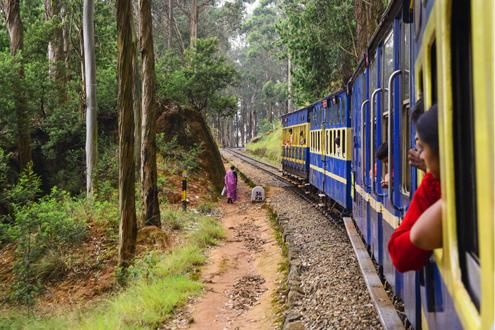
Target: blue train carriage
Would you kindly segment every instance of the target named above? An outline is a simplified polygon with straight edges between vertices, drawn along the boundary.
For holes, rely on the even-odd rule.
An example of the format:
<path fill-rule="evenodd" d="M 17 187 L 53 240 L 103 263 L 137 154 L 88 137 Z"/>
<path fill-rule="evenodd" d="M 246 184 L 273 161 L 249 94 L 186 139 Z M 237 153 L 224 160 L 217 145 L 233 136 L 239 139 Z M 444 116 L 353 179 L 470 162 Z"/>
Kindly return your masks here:
<path fill-rule="evenodd" d="M 381 272 L 392 287 L 395 293 L 403 299 L 406 313 L 413 326 L 417 327 L 421 321 L 419 299 L 419 274 L 411 273 L 401 274 L 396 271 L 390 259 L 387 249 L 387 244 L 393 231 L 397 228 L 407 208 L 413 187 L 411 176 L 412 172 L 407 160 L 407 151 L 414 142 L 414 137 L 410 127 L 410 92 L 411 25 L 407 23 L 410 19 L 409 6 L 403 7 L 404 1 L 391 1 L 376 32 L 368 46 L 367 53 L 349 83 L 352 113 L 352 126 L 354 130 L 354 159 L 352 164 L 353 202 L 353 215 L 364 239 L 375 259 L 379 263 Z M 376 158 L 376 151 L 384 142 L 388 145 L 388 162 L 382 162 Z M 388 180 L 388 184 L 381 183 Z"/>
<path fill-rule="evenodd" d="M 321 192 L 348 211 L 352 210 L 351 195 L 351 175 L 350 171 L 352 156 L 352 135 L 350 111 L 348 97 L 346 91 L 339 91 L 311 105 L 312 111 L 310 118 L 311 127 L 310 136 L 310 169 L 309 182 Z"/>
<path fill-rule="evenodd" d="M 493 1 L 474 0 L 470 1 L 438 0 L 414 1 L 415 79 L 414 84 L 416 97 L 423 95 L 426 108 L 438 103 L 441 180 L 442 198 L 444 203 L 443 220 L 443 248 L 434 251 L 434 263 L 426 268 L 422 275 L 421 297 L 422 305 L 422 326 L 426 329 L 495 329 L 494 285 L 495 281 L 494 260 L 494 169 L 495 83 L 495 5 Z"/>
<path fill-rule="evenodd" d="M 282 136 L 282 169 L 284 174 L 293 176 L 302 181 L 307 183 L 309 171 L 309 126 L 310 108 L 304 108 L 285 115 L 281 117 L 283 129 Z"/>

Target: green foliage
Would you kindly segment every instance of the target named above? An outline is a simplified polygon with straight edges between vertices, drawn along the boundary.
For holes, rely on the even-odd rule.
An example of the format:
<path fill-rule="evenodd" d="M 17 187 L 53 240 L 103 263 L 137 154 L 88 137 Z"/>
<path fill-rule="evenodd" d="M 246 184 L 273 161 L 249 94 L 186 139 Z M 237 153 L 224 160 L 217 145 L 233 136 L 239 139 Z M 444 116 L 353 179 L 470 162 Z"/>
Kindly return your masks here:
<path fill-rule="evenodd" d="M 350 75 L 359 55 L 356 50 L 354 33 L 355 29 L 354 8 L 354 0 L 307 0 L 302 3 L 296 0 L 282 0 L 281 5 L 284 19 L 279 22 L 277 27 L 283 42 L 287 46 L 293 65 L 293 76 L 294 98 L 297 104 L 303 105 L 322 97 L 342 85 Z"/>
<path fill-rule="evenodd" d="M 198 229 L 191 234 L 191 239 L 198 247 L 203 248 L 212 245 L 216 245 L 219 240 L 225 237 L 224 231 L 217 221 L 208 217 L 204 217 L 206 218 L 202 218 L 198 225 Z"/>
<path fill-rule="evenodd" d="M 190 173 L 197 171 L 199 168 L 198 157 L 202 150 L 202 145 L 193 145 L 186 147 L 179 144 L 175 136 L 170 142 L 165 142 L 164 135 L 163 133 L 158 133 L 156 137 L 158 151 L 165 161 L 166 165 L 170 172 L 179 174 L 184 170 Z"/>
<path fill-rule="evenodd" d="M 97 164 L 96 173 L 97 194 L 100 200 L 117 200 L 118 196 L 116 196 L 118 185 L 118 145 L 112 143 L 103 139 L 100 139 L 99 148 L 99 156 Z"/>
<path fill-rule="evenodd" d="M 237 99 L 233 96 L 224 94 L 227 87 L 235 85 L 238 79 L 238 75 L 234 66 L 227 61 L 225 57 L 219 54 L 218 45 L 218 41 L 215 37 L 207 39 L 198 39 L 196 47 L 187 49 L 185 53 L 183 62 L 177 57 L 170 53 L 158 59 L 157 68 L 157 86 L 159 86 L 158 93 L 159 97 L 163 99 L 170 99 L 184 106 L 193 108 L 198 111 L 202 111 L 228 113 L 237 107 Z"/>
<path fill-rule="evenodd" d="M 42 290 L 42 280 L 59 274 L 63 272 L 64 264 L 62 258 L 63 249 L 82 241 L 86 234 L 85 224 L 73 215 L 74 200 L 66 192 L 53 188 L 51 193 L 39 200 L 35 200 L 40 191 L 40 179 L 29 166 L 21 175 L 16 185 L 7 192 L 13 209 L 13 224 L 4 225 L 2 231 L 5 239 L 16 242 L 16 259 L 14 267 L 15 282 L 12 287 L 11 299 L 27 305 L 33 305 L 35 296 Z"/>
<path fill-rule="evenodd" d="M 0 149 L 0 209 L 6 209 L 8 206 L 7 196 L 8 180 L 9 167 L 8 166 L 8 156 L 1 147 Z M 0 244 L 1 242 L 1 230 L 2 230 L 0 226 Z M 0 216 L 0 224 L 1 222 L 1 213 Z"/>
<path fill-rule="evenodd" d="M 206 247 L 217 242 L 223 235 L 221 223 L 208 217 L 198 217 L 187 212 L 189 224 L 194 224 L 188 228 L 189 232 L 183 245 L 167 254 L 157 251 L 148 253 L 136 261 L 128 270 L 128 288 L 111 297 L 95 308 L 85 312 L 78 311 L 67 315 L 56 316 L 46 319 L 37 319 L 16 314 L 12 314 L 7 317 L 0 317 L 0 328 L 4 327 L 10 329 L 133 329 L 156 329 L 171 315 L 174 309 L 186 303 L 188 298 L 200 293 L 202 285 L 198 280 L 198 267 L 206 261 L 204 251 Z"/>
<path fill-rule="evenodd" d="M 214 205 L 210 202 L 204 202 L 200 204 L 199 204 L 197 208 L 197 209 L 201 214 L 208 215 L 212 213 L 214 209 Z"/>
<path fill-rule="evenodd" d="M 274 130 L 263 136 L 258 140 L 256 142 L 247 144 L 246 147 L 247 151 L 277 166 L 279 166 L 281 162 L 281 152 L 282 130 L 280 122 L 277 122 L 275 126 Z"/>
<path fill-rule="evenodd" d="M 163 225 L 168 227 L 173 230 L 183 230 L 186 224 L 190 223 L 191 219 L 190 214 L 176 209 L 167 208 L 161 211 L 161 219 Z"/>

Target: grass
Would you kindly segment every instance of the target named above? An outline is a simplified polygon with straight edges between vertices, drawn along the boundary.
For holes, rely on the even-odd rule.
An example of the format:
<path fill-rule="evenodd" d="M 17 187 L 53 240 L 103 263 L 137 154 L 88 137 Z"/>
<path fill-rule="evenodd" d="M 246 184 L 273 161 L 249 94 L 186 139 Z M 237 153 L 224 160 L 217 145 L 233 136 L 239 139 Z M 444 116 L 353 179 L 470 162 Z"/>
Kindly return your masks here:
<path fill-rule="evenodd" d="M 247 151 L 276 166 L 280 165 L 282 158 L 281 152 L 282 132 L 282 128 L 280 123 L 276 123 L 274 130 L 271 131 L 263 136 L 255 142 L 247 144 L 246 149 Z"/>
<path fill-rule="evenodd" d="M 275 293 L 273 294 L 272 301 L 273 308 L 277 317 L 277 322 L 281 328 L 285 317 L 285 313 L 287 309 L 286 300 L 285 300 L 288 294 L 288 276 L 290 269 L 290 265 L 288 257 L 288 248 L 283 238 L 283 230 L 278 222 L 278 217 L 274 210 L 268 205 L 264 206 L 268 210 L 270 222 L 272 228 L 277 242 L 282 251 L 282 260 L 278 266 L 278 271 L 281 275 L 280 284 Z"/>
<path fill-rule="evenodd" d="M 188 219 L 191 225 L 184 244 L 166 255 L 156 251 L 135 262 L 134 266 L 129 269 L 131 274 L 128 286 L 98 306 L 87 311 L 77 311 L 63 315 L 42 319 L 17 313 L 10 313 L 6 318 L 0 313 L 0 329 L 129 329 L 156 329 L 170 316 L 174 309 L 185 303 L 190 297 L 201 293 L 202 285 L 197 278 L 198 266 L 204 263 L 206 259 L 204 251 L 208 246 L 215 245 L 224 235 L 223 229 L 219 223 L 210 217 L 201 216 L 196 218 L 189 214 Z"/>

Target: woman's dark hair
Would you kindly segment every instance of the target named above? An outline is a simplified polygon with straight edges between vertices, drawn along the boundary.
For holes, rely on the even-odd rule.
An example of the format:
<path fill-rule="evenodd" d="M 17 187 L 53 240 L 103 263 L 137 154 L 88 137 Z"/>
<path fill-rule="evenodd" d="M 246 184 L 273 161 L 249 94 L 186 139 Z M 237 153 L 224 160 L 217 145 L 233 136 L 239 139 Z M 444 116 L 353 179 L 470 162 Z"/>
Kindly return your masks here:
<path fill-rule="evenodd" d="M 388 158 L 388 146 L 387 142 L 385 142 L 380 145 L 376 152 L 376 158 L 381 161 L 382 161 Z"/>
<path fill-rule="evenodd" d="M 436 104 L 427 111 L 421 115 L 417 121 L 416 127 L 417 133 L 419 137 L 422 141 L 430 146 L 437 156 L 439 155 L 438 124 L 438 108 Z"/>
<path fill-rule="evenodd" d="M 416 102 L 412 110 L 411 117 L 411 119 L 413 123 L 417 123 L 418 120 L 424 112 L 424 102 L 422 97 L 420 97 Z"/>
<path fill-rule="evenodd" d="M 235 170 L 235 167 L 233 166 L 230 167 L 231 170 Z"/>

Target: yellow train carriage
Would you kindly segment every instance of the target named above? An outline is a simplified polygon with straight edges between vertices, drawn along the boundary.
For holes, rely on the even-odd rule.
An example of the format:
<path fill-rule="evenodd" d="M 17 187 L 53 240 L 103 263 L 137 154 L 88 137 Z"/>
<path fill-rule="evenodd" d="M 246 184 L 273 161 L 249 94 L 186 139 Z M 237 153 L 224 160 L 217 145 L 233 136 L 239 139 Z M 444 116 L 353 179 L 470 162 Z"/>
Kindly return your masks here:
<path fill-rule="evenodd" d="M 460 327 L 467 329 L 495 329 L 494 315 L 495 311 L 494 228 L 495 217 L 494 183 L 495 76 L 495 1 L 474 0 L 470 1 L 438 0 L 423 1 L 415 0 L 414 8 L 418 34 L 422 34 L 415 65 L 415 77 L 416 97 L 424 96 L 426 109 L 438 103 L 442 199 L 444 203 L 443 220 L 443 248 L 435 251 L 434 255 L 441 277 L 441 283 L 434 283 L 436 293 L 444 291 L 436 300 L 442 302 L 441 310 L 424 306 L 422 312 L 422 325 L 424 329 Z M 422 291 L 423 300 L 428 300 L 428 292 Z M 448 312 L 451 306 L 453 313 Z"/>

